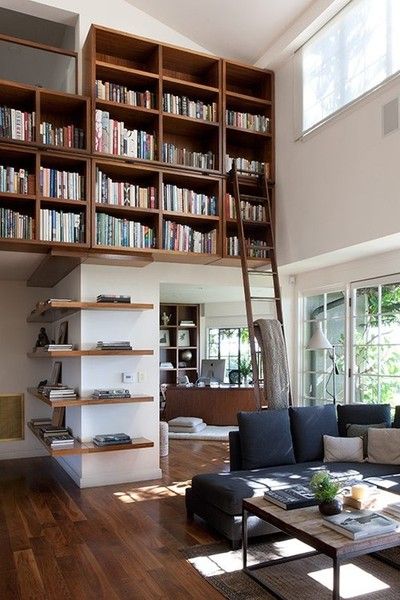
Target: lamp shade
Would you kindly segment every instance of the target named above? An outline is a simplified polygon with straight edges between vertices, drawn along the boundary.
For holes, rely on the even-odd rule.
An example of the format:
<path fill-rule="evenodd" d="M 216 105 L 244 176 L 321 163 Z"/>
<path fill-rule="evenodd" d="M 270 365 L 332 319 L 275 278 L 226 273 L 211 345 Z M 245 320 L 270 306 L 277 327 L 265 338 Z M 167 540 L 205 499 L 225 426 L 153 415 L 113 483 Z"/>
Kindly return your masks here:
<path fill-rule="evenodd" d="M 329 341 L 325 335 L 322 330 L 322 326 L 321 322 L 316 322 L 316 328 L 314 332 L 308 343 L 307 349 L 313 350 L 332 349 L 332 345 Z"/>

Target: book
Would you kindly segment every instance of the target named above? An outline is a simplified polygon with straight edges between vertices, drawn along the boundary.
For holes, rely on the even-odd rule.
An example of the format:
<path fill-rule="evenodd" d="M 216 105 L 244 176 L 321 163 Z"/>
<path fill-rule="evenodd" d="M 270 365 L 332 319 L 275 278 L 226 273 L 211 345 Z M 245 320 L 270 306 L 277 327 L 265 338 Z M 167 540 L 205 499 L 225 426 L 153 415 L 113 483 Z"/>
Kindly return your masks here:
<path fill-rule="evenodd" d="M 296 485 L 288 487 L 272 490 L 266 490 L 264 493 L 264 499 L 286 510 L 291 510 L 317 505 L 318 503 L 314 495 L 308 487 L 300 485 Z"/>
<path fill-rule="evenodd" d="M 110 434 L 96 435 L 93 439 L 93 443 L 96 445 L 101 446 L 114 445 L 127 444 L 131 442 L 131 437 L 124 433 L 118 433 L 114 434 Z"/>
<path fill-rule="evenodd" d="M 103 294 L 101 294 L 97 296 L 97 302 L 99 303 L 104 302 L 111 303 L 109 302 L 120 303 L 128 303 L 128 305 L 131 301 L 131 296 L 125 295 Z"/>
<path fill-rule="evenodd" d="M 345 510 L 342 513 L 332 516 L 323 517 L 323 523 L 328 527 L 354 540 L 359 540 L 371 537 L 385 535 L 393 532 L 400 527 L 400 523 L 382 514 L 366 510 L 361 510 L 352 512 Z"/>
<path fill-rule="evenodd" d="M 385 506 L 384 511 L 388 513 L 392 516 L 397 517 L 400 519 L 400 502 L 395 503 Z"/>

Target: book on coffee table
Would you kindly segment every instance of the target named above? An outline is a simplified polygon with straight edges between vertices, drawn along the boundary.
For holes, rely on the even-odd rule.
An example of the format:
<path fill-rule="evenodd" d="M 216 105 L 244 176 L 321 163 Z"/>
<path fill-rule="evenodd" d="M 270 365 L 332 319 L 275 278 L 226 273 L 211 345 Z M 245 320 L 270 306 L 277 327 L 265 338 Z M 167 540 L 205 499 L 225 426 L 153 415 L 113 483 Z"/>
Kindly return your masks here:
<path fill-rule="evenodd" d="M 310 489 L 302 485 L 296 485 L 288 487 L 272 490 L 266 490 L 264 493 L 264 499 L 284 509 L 289 510 L 297 509 L 317 505 L 318 503 Z"/>
<path fill-rule="evenodd" d="M 400 528 L 400 523 L 382 514 L 366 510 L 353 511 L 355 512 L 344 511 L 338 515 L 323 517 L 324 525 L 354 540 L 359 540 L 371 537 L 379 536 L 391 533 Z"/>

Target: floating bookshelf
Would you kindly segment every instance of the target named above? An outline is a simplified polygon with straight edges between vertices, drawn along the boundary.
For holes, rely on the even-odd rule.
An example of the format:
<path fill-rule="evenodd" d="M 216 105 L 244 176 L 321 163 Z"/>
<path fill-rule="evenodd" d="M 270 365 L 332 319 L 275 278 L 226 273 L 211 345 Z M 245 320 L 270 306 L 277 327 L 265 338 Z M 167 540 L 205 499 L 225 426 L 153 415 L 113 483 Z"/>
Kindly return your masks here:
<path fill-rule="evenodd" d="M 27 322 L 53 322 L 71 315 L 82 310 L 92 310 L 131 311 L 141 311 L 154 309 L 154 305 L 150 303 L 109 303 L 66 301 L 58 301 L 54 300 L 50 302 L 39 302 L 27 318 Z"/>
<path fill-rule="evenodd" d="M 153 350 L 142 349 L 136 350 L 104 350 L 89 349 L 85 350 L 56 351 L 39 351 L 26 353 L 28 357 L 31 358 L 71 358 L 87 356 L 101 357 L 110 356 L 151 356 L 154 354 Z"/>
<path fill-rule="evenodd" d="M 80 406 L 100 405 L 105 404 L 137 403 L 148 402 L 154 401 L 153 396 L 141 395 L 132 395 L 131 397 L 127 398 L 100 399 L 91 397 L 81 397 L 71 400 L 51 400 L 46 396 L 42 394 L 35 388 L 28 388 L 28 392 L 35 397 L 53 408 Z"/>

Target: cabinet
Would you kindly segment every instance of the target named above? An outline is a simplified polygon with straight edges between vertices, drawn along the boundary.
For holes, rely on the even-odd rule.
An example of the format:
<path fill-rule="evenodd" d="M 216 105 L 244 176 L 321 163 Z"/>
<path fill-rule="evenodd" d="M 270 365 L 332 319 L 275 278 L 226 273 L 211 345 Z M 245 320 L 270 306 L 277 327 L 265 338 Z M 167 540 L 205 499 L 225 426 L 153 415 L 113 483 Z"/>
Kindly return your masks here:
<path fill-rule="evenodd" d="M 190 382 L 194 383 L 198 379 L 199 361 L 199 305 L 187 304 L 168 304 L 160 303 L 160 383 L 174 384 L 179 382 L 180 377 L 187 376 Z"/>

